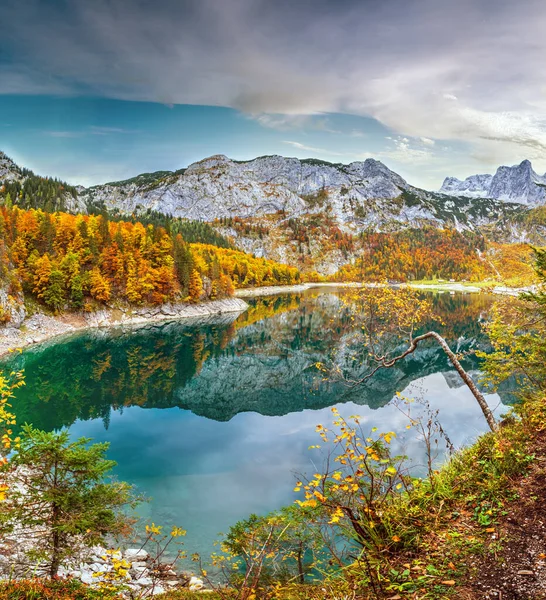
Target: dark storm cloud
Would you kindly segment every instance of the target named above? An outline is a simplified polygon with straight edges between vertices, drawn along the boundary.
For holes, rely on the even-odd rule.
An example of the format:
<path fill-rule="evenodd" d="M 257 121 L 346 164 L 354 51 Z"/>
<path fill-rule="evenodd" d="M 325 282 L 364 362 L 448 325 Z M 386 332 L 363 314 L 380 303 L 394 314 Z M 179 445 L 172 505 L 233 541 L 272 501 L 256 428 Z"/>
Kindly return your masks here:
<path fill-rule="evenodd" d="M 546 148 L 545 51 L 546 9 L 542 0 L 524 0 L 518 3 L 501 0 L 337 0 L 279 0 L 92 0 L 39 1 L 1 0 L 0 19 L 5 26 L 0 44 L 0 93 L 40 93 L 96 95 L 169 104 L 185 103 L 228 106 L 256 116 L 266 114 L 304 115 L 325 112 L 342 112 L 372 116 L 401 134 L 475 142 L 479 155 L 512 155 L 517 148 L 542 154 Z"/>

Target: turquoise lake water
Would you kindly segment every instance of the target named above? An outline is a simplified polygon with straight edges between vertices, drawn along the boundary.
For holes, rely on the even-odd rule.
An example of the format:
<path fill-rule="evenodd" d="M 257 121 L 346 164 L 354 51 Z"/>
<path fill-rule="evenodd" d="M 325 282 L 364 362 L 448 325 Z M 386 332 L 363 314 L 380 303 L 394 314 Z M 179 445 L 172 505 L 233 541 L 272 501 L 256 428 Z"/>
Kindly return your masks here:
<path fill-rule="evenodd" d="M 439 409 L 441 422 L 455 447 L 464 446 L 487 428 L 475 400 L 454 373 L 444 354 L 434 345 L 424 346 L 395 368 L 380 373 L 365 385 L 353 389 L 340 381 L 324 380 L 313 365 L 318 361 L 344 362 L 351 375 L 358 377 L 358 361 L 349 361 L 347 347 L 353 345 L 351 321 L 340 313 L 338 292 L 330 290 L 255 299 L 247 313 L 198 321 L 167 322 L 148 326 L 94 331 L 56 340 L 33 348 L 10 360 L 5 369 L 24 368 L 27 385 L 18 394 L 14 406 L 19 424 L 27 422 L 46 430 L 68 427 L 74 437 L 84 436 L 111 443 L 109 457 L 117 461 L 116 476 L 132 483 L 151 500 L 139 510 L 144 519 L 168 526 L 176 524 L 188 530 L 186 549 L 209 555 L 220 532 L 252 512 L 263 513 L 294 501 L 295 473 L 317 471 L 319 456 L 307 448 L 318 442 L 315 426 L 332 422 L 331 406 L 337 405 L 343 415 L 360 414 L 366 427 L 398 432 L 394 448 L 408 455 L 419 472 L 424 462 L 423 443 L 406 430 L 407 420 L 391 401 L 398 391 L 411 398 L 428 401 L 433 409 Z M 479 326 L 493 301 L 485 295 L 433 295 L 436 310 L 445 323 L 442 329 L 452 348 L 462 352 L 489 346 Z M 510 401 L 509 389 L 486 397 L 498 415 Z M 465 366 L 473 372 L 480 366 L 467 357 Z M 437 460 L 442 460 L 445 446 L 439 445 Z"/>

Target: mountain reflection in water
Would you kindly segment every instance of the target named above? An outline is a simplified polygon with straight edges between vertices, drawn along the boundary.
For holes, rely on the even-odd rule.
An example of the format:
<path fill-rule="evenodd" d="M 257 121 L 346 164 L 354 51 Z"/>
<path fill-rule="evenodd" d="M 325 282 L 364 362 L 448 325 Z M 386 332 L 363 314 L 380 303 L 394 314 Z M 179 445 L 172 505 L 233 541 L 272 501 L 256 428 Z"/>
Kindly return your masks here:
<path fill-rule="evenodd" d="M 265 512 L 293 502 L 293 471 L 314 471 L 317 458 L 307 447 L 316 443 L 315 424 L 332 422 L 329 407 L 337 404 L 343 415 L 360 414 L 365 427 L 398 432 L 394 450 L 408 454 L 417 466 L 423 462 L 423 446 L 405 430 L 407 421 L 390 401 L 397 392 L 427 400 L 434 409 L 440 408 L 440 419 L 455 446 L 465 444 L 487 428 L 475 401 L 451 368 L 446 356 L 434 344 L 424 345 L 404 361 L 355 388 L 327 379 L 315 369 L 316 362 L 339 361 L 351 377 L 358 377 L 360 361 L 350 359 L 354 351 L 364 359 L 363 350 L 354 342 L 350 318 L 340 310 L 339 293 L 329 290 L 254 299 L 249 310 L 238 317 L 227 315 L 196 321 L 167 322 L 148 326 L 90 331 L 41 345 L 10 358 L 4 365 L 7 370 L 25 368 L 26 386 L 18 391 L 14 407 L 19 425 L 28 422 L 45 431 L 69 426 L 71 434 L 111 442 L 109 456 L 118 462 L 117 476 L 134 484 L 153 500 L 142 508 L 144 516 L 167 527 L 175 523 L 189 530 L 186 548 L 206 554 L 212 550 L 212 541 L 231 524 L 253 512 Z M 435 311 L 446 325 L 433 325 L 443 333 L 454 350 L 462 353 L 477 348 L 488 349 L 488 340 L 479 327 L 493 300 L 485 295 L 434 295 Z M 504 409 L 498 395 L 490 394 L 486 398 L 499 414 Z M 479 365 L 472 356 L 465 357 L 465 368 L 475 372 Z M 507 390 L 500 396 L 507 403 L 511 397 Z"/>

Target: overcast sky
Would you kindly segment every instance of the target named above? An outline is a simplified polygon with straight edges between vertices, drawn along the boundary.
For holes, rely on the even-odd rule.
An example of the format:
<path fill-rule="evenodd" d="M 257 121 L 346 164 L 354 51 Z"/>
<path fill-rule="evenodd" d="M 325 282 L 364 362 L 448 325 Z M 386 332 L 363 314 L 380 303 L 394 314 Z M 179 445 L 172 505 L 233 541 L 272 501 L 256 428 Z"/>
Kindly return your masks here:
<path fill-rule="evenodd" d="M 546 170 L 546 8 L 541 0 L 254 0 L 0 0 L 0 148 L 36 170 L 86 184 L 130 176 L 142 171 L 178 168 L 215 152 L 241 159 L 271 153 L 347 162 L 374 156 L 417 185 L 436 189 L 446 175 L 466 176 L 530 158 L 538 171 Z"/>

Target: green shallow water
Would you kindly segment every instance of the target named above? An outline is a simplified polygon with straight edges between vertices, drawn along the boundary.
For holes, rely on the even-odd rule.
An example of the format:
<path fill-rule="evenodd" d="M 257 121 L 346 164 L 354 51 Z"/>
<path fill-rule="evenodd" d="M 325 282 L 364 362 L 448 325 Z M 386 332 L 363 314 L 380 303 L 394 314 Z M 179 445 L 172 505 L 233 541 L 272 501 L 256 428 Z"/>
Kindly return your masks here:
<path fill-rule="evenodd" d="M 237 317 L 226 315 L 201 321 L 167 322 L 151 326 L 91 331 L 32 348 L 4 364 L 5 369 L 24 368 L 27 386 L 18 393 L 14 407 L 19 424 L 26 422 L 47 430 L 69 427 L 71 434 L 111 442 L 109 456 L 118 462 L 115 475 L 134 484 L 152 500 L 139 511 L 146 519 L 169 526 L 175 523 L 188 530 L 186 549 L 209 555 L 220 532 L 252 512 L 264 513 L 294 501 L 294 472 L 316 471 L 308 446 L 316 443 L 315 424 L 331 422 L 331 407 L 337 405 L 344 415 L 360 414 L 367 426 L 397 432 L 396 449 L 409 455 L 418 470 L 424 459 L 422 444 L 408 435 L 405 418 L 390 401 L 397 392 L 426 400 L 439 409 L 442 423 L 455 446 L 467 444 L 486 428 L 472 395 L 463 387 L 438 347 L 425 346 L 396 368 L 383 372 L 364 386 L 354 389 L 316 375 L 315 362 L 333 358 L 343 363 L 352 377 L 359 374 L 346 349 L 351 337 L 351 321 L 340 315 L 337 291 L 278 296 L 253 301 L 248 312 Z M 488 349 L 488 341 L 479 326 L 492 301 L 483 295 L 434 295 L 435 309 L 445 323 L 443 330 L 453 348 L 463 352 L 477 347 Z M 509 391 L 486 398 L 499 414 L 510 399 Z M 467 359 L 466 367 L 474 371 L 479 366 Z"/>

